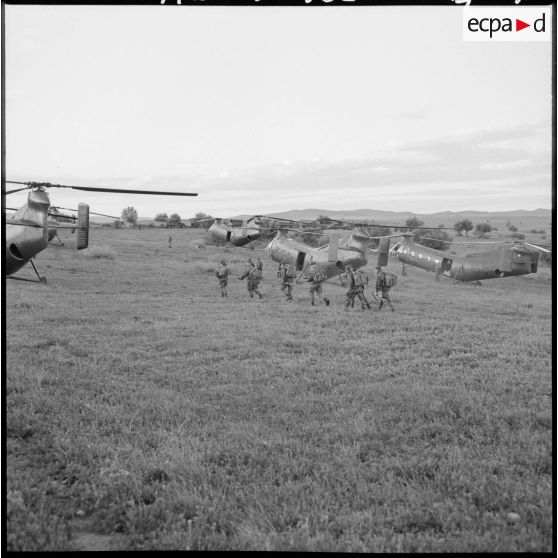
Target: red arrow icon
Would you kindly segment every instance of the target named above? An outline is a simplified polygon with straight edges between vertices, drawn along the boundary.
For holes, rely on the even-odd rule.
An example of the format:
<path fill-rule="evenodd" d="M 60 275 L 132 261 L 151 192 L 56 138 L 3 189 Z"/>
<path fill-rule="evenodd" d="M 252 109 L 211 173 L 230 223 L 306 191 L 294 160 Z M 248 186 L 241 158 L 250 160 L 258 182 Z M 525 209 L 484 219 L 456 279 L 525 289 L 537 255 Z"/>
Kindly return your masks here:
<path fill-rule="evenodd" d="M 524 21 L 517 19 L 516 20 L 516 31 L 519 31 L 526 28 L 530 26 L 530 24 L 524 22 Z"/>

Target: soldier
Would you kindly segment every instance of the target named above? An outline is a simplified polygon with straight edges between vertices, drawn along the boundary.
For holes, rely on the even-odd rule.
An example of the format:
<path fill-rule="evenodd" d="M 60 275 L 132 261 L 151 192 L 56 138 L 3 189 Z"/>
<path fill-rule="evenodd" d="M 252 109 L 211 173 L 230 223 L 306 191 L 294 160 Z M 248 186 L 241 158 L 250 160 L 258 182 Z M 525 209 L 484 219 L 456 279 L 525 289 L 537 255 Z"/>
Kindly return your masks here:
<path fill-rule="evenodd" d="M 228 268 L 225 260 L 221 260 L 220 264 L 215 270 L 215 275 L 219 280 L 221 291 L 221 297 L 227 297 L 227 291 L 228 277 L 230 273 L 230 269 Z"/>
<path fill-rule="evenodd" d="M 348 289 L 346 295 L 345 309 L 352 308 L 354 305 L 354 301 L 355 297 L 358 297 L 361 303 L 362 310 L 371 309 L 371 307 L 368 301 L 364 295 L 364 287 L 366 282 L 366 278 L 360 270 L 355 272 L 354 267 L 349 264 L 345 267 L 346 271 L 347 285 Z"/>
<path fill-rule="evenodd" d="M 171 248 L 172 248 L 172 236 L 169 236 L 168 241 L 168 247 Z"/>
<path fill-rule="evenodd" d="M 257 259 L 256 268 L 261 271 L 263 270 L 263 264 L 260 259 L 259 256 Z"/>
<path fill-rule="evenodd" d="M 377 295 L 380 296 L 381 293 L 381 298 L 379 306 L 379 310 L 381 310 L 384 304 L 384 300 L 390 307 L 392 312 L 394 312 L 394 307 L 392 303 L 390 298 L 389 291 L 391 287 L 387 285 L 386 280 L 386 274 L 382 271 L 381 266 L 376 266 L 377 273 L 376 286 Z"/>
<path fill-rule="evenodd" d="M 311 284 L 310 287 L 311 305 L 315 305 L 314 297 L 315 293 L 321 301 L 322 300 L 328 307 L 330 302 L 328 298 L 325 296 L 322 297 L 322 283 L 326 280 L 327 276 L 324 270 L 318 267 L 316 263 L 312 262 L 310 265 L 308 275 L 308 280 Z"/>
<path fill-rule="evenodd" d="M 258 289 L 258 285 L 262 278 L 262 271 L 257 269 L 250 257 L 247 263 L 247 267 L 243 274 L 237 279 L 242 280 L 247 278 L 247 289 L 250 297 L 253 298 L 256 293 L 260 299 L 263 298 L 261 294 Z"/>
<path fill-rule="evenodd" d="M 364 294 L 365 285 L 368 284 L 368 276 L 359 269 L 355 272 L 354 268 L 352 268 L 355 280 L 355 295 L 360 299 L 362 311 L 366 308 L 370 310 L 371 306 L 369 302 L 366 298 Z"/>
<path fill-rule="evenodd" d="M 287 301 L 292 301 L 292 289 L 294 284 L 296 280 L 296 270 L 294 264 L 287 264 L 284 268 L 282 279 L 281 291 L 287 290 L 286 297 Z"/>
<path fill-rule="evenodd" d="M 281 279 L 282 279 L 285 271 L 285 265 L 284 263 L 280 263 L 277 272 L 277 277 Z"/>

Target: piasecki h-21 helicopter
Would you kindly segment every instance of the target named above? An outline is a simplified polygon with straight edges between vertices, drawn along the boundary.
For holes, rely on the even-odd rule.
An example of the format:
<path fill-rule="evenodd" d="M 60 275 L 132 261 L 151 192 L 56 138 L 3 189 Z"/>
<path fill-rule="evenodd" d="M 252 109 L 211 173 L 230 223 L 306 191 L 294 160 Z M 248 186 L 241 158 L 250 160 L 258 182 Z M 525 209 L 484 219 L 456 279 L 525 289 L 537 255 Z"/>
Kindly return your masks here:
<path fill-rule="evenodd" d="M 300 223 L 297 221 L 276 217 L 261 215 L 255 215 L 245 219 L 234 219 L 212 218 L 204 219 L 197 222 L 214 221 L 208 230 L 208 235 L 216 242 L 222 245 L 238 247 L 247 246 L 251 248 L 256 248 L 257 241 L 268 238 L 279 229 L 284 228 L 290 223 Z"/>
<path fill-rule="evenodd" d="M 241 247 L 260 239 L 262 235 L 261 225 L 262 221 L 257 215 L 248 219 L 241 220 L 217 218 L 205 219 L 198 222 L 213 220 L 214 221 L 208 230 L 208 234 L 215 242 L 226 245 Z"/>
<path fill-rule="evenodd" d="M 450 253 L 424 246 L 413 241 L 410 235 L 403 235 L 403 239 L 395 244 L 390 250 L 390 254 L 398 261 L 405 265 L 409 265 L 437 273 L 437 275 L 454 279 L 454 282 L 474 282 L 479 285 L 481 280 L 536 273 L 538 268 L 539 252 L 552 252 L 544 247 L 525 242 L 509 246 L 502 246 L 478 253 L 459 256 Z"/>
<path fill-rule="evenodd" d="M 41 277 L 32 259 L 39 253 L 48 247 L 49 236 L 54 236 L 49 231 L 61 228 L 68 228 L 77 230 L 77 250 L 87 248 L 89 241 L 89 205 L 82 203 L 78 204 L 77 223 L 53 223 L 48 221 L 49 216 L 56 217 L 56 213 L 49 212 L 50 202 L 46 189 L 53 187 L 58 188 L 68 188 L 86 191 L 114 193 L 158 195 L 197 196 L 196 193 L 149 191 L 130 189 L 113 189 L 96 187 L 72 186 L 39 182 L 28 182 L 6 181 L 7 183 L 24 185 L 24 187 L 4 192 L 6 195 L 29 189 L 28 199 L 27 203 L 17 210 L 11 219 L 6 219 L 5 242 L 5 267 L 4 274 L 9 277 L 30 261 L 40 282 L 46 284 L 46 277 Z"/>
<path fill-rule="evenodd" d="M 279 263 L 294 265 L 299 274 L 297 280 L 299 280 L 307 269 L 311 262 L 318 264 L 325 272 L 328 279 L 338 276 L 345 271 L 345 266 L 350 265 L 357 269 L 367 264 L 366 252 L 370 247 L 373 240 L 379 239 L 379 244 L 377 250 L 370 250 L 377 254 L 377 265 L 384 266 L 388 264 L 389 248 L 389 237 L 372 237 L 364 229 L 356 227 L 352 230 L 344 233 L 338 230 L 330 230 L 330 242 L 318 248 L 313 247 L 289 237 L 286 230 L 279 230 L 276 235 L 266 247 L 265 252 L 270 258 Z"/>
<path fill-rule="evenodd" d="M 387 265 L 390 255 L 402 263 L 428 270 L 453 279 L 457 282 L 478 282 L 482 279 L 494 278 L 536 273 L 539 255 L 536 250 L 551 252 L 545 248 L 527 243 L 510 246 L 503 246 L 480 253 L 459 256 L 424 246 L 413 241 L 410 233 L 391 234 L 382 236 L 370 236 L 366 230 L 367 224 L 330 220 L 345 227 L 354 225 L 353 230 L 344 234 L 338 230 L 330 230 L 330 242 L 322 247 L 316 248 L 288 237 L 285 231 L 279 231 L 274 239 L 266 246 L 266 254 L 278 263 L 293 264 L 299 272 L 299 280 L 312 260 L 325 269 L 328 279 L 340 275 L 348 263 L 356 269 L 367 264 L 367 251 L 377 256 L 376 265 L 383 267 Z M 402 228 L 433 230 L 427 227 L 409 227 L 398 225 L 377 225 L 388 228 Z M 402 238 L 390 251 L 390 239 Z M 452 228 L 438 227 L 437 229 L 456 230 Z"/>

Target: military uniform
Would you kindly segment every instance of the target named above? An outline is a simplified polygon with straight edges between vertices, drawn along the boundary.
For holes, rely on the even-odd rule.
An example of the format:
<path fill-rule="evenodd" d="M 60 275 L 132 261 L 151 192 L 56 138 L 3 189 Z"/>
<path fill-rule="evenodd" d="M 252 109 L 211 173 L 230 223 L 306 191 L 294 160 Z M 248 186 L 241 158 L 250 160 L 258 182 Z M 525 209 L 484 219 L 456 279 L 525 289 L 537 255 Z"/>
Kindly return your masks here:
<path fill-rule="evenodd" d="M 219 266 L 215 270 L 215 274 L 219 280 L 221 291 L 221 297 L 227 297 L 227 291 L 228 277 L 230 274 L 230 270 L 227 266 L 225 260 L 222 260 Z"/>
<path fill-rule="evenodd" d="M 247 289 L 250 297 L 253 298 L 256 293 L 260 299 L 264 297 L 262 295 L 258 289 L 259 282 L 263 279 L 261 270 L 256 268 L 251 259 L 249 259 L 247 263 L 247 267 L 243 274 L 239 277 L 239 281 L 247 278 Z"/>
<path fill-rule="evenodd" d="M 328 306 L 330 302 L 328 298 L 325 296 L 322 297 L 322 283 L 326 280 L 327 276 L 324 270 L 319 268 L 314 262 L 310 267 L 308 275 L 308 281 L 311 283 L 310 288 L 311 305 L 315 305 L 315 294 L 320 299 Z"/>
<path fill-rule="evenodd" d="M 366 280 L 365 276 L 360 270 L 355 272 L 355 271 L 352 265 L 346 265 L 346 274 L 347 282 L 348 289 L 346 295 L 345 309 L 347 309 L 354 306 L 354 300 L 356 296 L 360 301 L 362 310 L 367 309 L 365 308 L 371 309 L 370 304 L 364 295 L 364 287 Z"/>
<path fill-rule="evenodd" d="M 296 280 L 296 270 L 294 265 L 289 264 L 284 267 L 282 278 L 281 292 L 286 290 L 286 297 L 288 301 L 293 300 L 292 293 L 292 289 L 294 284 Z"/>
<path fill-rule="evenodd" d="M 377 269 L 376 289 L 377 293 L 381 293 L 381 299 L 379 305 L 379 310 L 381 310 L 385 301 L 389 305 L 393 313 L 394 307 L 390 298 L 389 291 L 391 287 L 386 284 L 386 276 L 379 265 L 375 268 Z"/>

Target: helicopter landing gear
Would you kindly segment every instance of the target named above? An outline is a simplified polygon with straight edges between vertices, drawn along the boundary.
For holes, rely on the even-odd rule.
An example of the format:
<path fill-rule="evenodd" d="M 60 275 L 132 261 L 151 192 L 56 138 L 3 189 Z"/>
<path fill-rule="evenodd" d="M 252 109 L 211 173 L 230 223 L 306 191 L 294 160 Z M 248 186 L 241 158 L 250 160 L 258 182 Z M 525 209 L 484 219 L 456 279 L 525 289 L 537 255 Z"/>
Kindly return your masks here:
<path fill-rule="evenodd" d="M 39 280 L 43 285 L 47 285 L 47 281 L 46 277 L 43 276 L 41 277 L 32 259 L 31 258 L 30 262 Z"/>
<path fill-rule="evenodd" d="M 55 237 L 58 241 L 58 245 L 60 246 L 64 246 L 64 244 L 60 238 L 57 231 L 55 231 Z"/>

